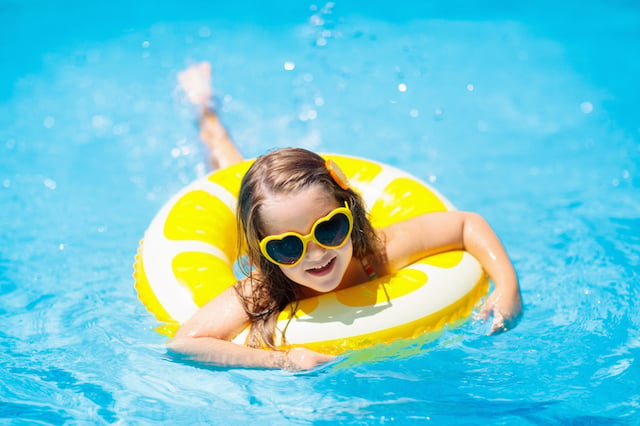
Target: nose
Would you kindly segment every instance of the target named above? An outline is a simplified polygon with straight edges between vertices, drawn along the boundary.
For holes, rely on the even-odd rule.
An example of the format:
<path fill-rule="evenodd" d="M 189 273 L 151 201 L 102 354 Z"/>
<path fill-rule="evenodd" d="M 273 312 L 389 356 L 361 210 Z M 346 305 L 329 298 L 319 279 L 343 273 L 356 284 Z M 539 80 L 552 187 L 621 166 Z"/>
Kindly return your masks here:
<path fill-rule="evenodd" d="M 306 257 L 310 260 L 316 260 L 321 258 L 324 254 L 326 250 L 326 249 L 320 246 L 313 241 L 309 241 L 307 246 Z"/>

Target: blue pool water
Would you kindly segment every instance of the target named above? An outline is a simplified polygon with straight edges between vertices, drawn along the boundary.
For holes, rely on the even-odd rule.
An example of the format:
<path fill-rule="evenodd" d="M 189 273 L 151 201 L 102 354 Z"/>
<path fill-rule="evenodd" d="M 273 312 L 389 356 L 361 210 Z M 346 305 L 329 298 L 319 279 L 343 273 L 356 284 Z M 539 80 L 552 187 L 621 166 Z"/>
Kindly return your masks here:
<path fill-rule="evenodd" d="M 247 424 L 259 419 L 267 424 L 425 424 L 640 424 L 640 140 L 639 77 L 640 8 L 632 1 L 541 2 L 504 6 L 499 2 L 345 2 L 274 5 L 269 2 L 176 2 L 56 2 L 0 0 L 0 396 L 0 424 Z M 519 326 L 505 335 L 485 337 L 486 325 L 469 322 L 432 342 L 417 341 L 354 353 L 313 373 L 201 368 L 167 358 L 163 338 L 152 330 L 156 323 L 137 300 L 131 276 L 134 252 L 150 219 L 171 194 L 207 171 L 192 112 L 174 90 L 176 73 L 191 62 L 212 61 L 217 99 L 225 122 L 246 156 L 255 156 L 273 147 L 294 145 L 367 157 L 394 165 L 433 183 L 461 209 L 477 211 L 487 218 L 506 244 L 520 276 L 526 312 Z"/>

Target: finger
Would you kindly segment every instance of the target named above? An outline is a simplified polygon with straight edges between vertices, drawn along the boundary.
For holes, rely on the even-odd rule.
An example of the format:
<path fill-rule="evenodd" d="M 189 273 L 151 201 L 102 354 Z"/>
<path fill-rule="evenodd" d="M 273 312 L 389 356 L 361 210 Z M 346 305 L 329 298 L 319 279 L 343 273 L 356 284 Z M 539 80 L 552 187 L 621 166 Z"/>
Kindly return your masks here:
<path fill-rule="evenodd" d="M 481 307 L 480 310 L 477 314 L 474 315 L 474 320 L 485 321 L 490 317 L 492 312 L 494 308 L 494 304 L 492 300 L 488 299 Z"/>
<path fill-rule="evenodd" d="M 480 311 L 476 313 L 473 317 L 474 320 L 477 321 L 486 321 L 489 317 L 489 311 L 486 310 L 483 305 Z"/>
<path fill-rule="evenodd" d="M 502 333 L 507 331 L 508 329 L 504 317 L 499 313 L 495 313 L 491 328 L 489 335 L 494 335 Z"/>

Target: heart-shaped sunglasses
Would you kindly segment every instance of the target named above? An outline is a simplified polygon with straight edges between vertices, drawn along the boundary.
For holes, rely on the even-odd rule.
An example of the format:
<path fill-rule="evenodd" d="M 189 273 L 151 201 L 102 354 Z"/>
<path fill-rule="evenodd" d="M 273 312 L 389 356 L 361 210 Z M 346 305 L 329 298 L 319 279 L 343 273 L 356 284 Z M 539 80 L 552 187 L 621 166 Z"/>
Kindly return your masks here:
<path fill-rule="evenodd" d="M 288 232 L 277 235 L 267 236 L 260 241 L 261 252 L 271 263 L 286 267 L 294 267 L 302 260 L 306 252 L 309 241 L 313 241 L 318 245 L 327 249 L 334 249 L 341 248 L 346 242 L 351 234 L 353 226 L 353 216 L 346 201 L 344 206 L 335 209 L 325 216 L 318 219 L 313 225 L 309 234 L 304 235 L 294 232 Z"/>

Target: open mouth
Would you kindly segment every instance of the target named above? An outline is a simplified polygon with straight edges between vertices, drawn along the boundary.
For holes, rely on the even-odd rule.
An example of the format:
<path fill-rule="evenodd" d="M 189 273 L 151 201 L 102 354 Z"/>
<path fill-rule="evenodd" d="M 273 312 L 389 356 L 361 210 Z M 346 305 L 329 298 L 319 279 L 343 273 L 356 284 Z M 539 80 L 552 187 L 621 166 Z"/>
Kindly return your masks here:
<path fill-rule="evenodd" d="M 320 276 L 328 274 L 332 269 L 335 264 L 336 258 L 337 257 L 333 257 L 330 261 L 323 265 L 315 268 L 310 268 L 305 271 L 313 275 Z"/>

